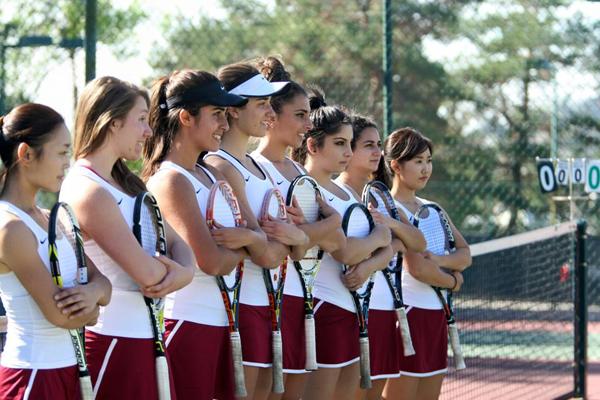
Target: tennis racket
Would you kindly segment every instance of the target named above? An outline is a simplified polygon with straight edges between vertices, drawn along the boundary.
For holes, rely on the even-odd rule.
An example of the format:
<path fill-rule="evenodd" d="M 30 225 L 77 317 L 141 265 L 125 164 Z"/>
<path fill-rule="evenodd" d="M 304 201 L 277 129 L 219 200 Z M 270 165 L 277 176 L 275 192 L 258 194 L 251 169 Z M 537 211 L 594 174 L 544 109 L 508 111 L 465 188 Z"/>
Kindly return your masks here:
<path fill-rule="evenodd" d="M 374 274 L 371 274 L 362 287 L 355 291 L 349 290 L 355 306 L 359 327 L 360 361 L 360 372 L 361 376 L 360 385 L 361 389 L 370 389 L 372 386 L 370 374 L 370 359 L 368 329 L 368 314 L 371 291 L 374 284 Z M 374 228 L 374 222 L 368 209 L 362 203 L 354 203 L 348 208 L 343 217 L 342 222 L 342 228 L 347 238 L 355 237 L 360 238 L 367 237 Z M 342 265 L 344 274 L 349 269 L 349 265 Z"/>
<path fill-rule="evenodd" d="M 416 353 L 413 346 L 405 307 L 403 301 L 401 289 L 402 255 L 398 252 L 390 262 L 389 267 L 381 271 L 392 295 L 401 335 L 403 346 L 404 356 L 411 356 Z M 385 184 L 379 181 L 370 181 L 364 188 L 362 195 L 362 201 L 365 206 L 371 204 L 376 207 L 377 211 L 383 215 L 400 221 L 400 218 L 394 200 Z M 393 274 L 395 275 L 395 282 Z"/>
<path fill-rule="evenodd" d="M 84 285 L 88 283 L 87 268 L 81 232 L 77 221 L 72 210 L 68 204 L 61 202 L 57 202 L 52 208 L 49 216 L 48 237 L 50 268 L 52 277 L 55 284 L 62 289 L 63 281 L 60 269 L 61 258 L 63 262 L 71 261 L 76 262 L 77 268 L 77 284 Z M 79 381 L 81 392 L 81 396 L 83 400 L 92 400 L 94 396 L 91 380 L 87 366 L 85 351 L 85 345 L 83 329 L 70 329 L 69 333 L 74 349 L 78 367 Z M 57 240 L 66 239 L 73 251 L 71 254 L 59 254 Z M 69 260 L 69 257 L 74 257 L 76 260 Z"/>
<path fill-rule="evenodd" d="M 159 208 L 156 200 L 152 194 L 148 192 L 143 192 L 136 196 L 135 201 L 133 219 L 133 232 L 136 238 L 144 250 L 151 255 L 160 254 L 165 255 L 167 251 L 166 237 L 162 215 Z M 170 390 L 169 371 L 164 349 L 163 338 L 162 310 L 164 303 L 162 299 L 154 299 L 144 296 L 144 300 L 147 307 L 153 333 L 156 374 L 159 400 L 167 400 L 171 398 Z"/>
<path fill-rule="evenodd" d="M 227 315 L 234 371 L 235 393 L 236 397 L 247 397 L 243 364 L 241 338 L 238 330 L 239 316 L 239 305 L 241 282 L 243 275 L 244 265 L 243 260 L 230 274 L 216 277 L 216 281 L 222 297 Z M 242 217 L 238 202 L 230 185 L 224 181 L 216 181 L 210 189 L 206 212 L 206 219 L 209 229 L 215 229 L 219 226 L 226 227 L 236 227 L 242 225 Z"/>
<path fill-rule="evenodd" d="M 293 264 L 298 273 L 303 292 L 304 302 L 305 324 L 305 336 L 306 358 L 305 369 L 310 371 L 317 370 L 315 325 L 313 307 L 313 291 L 315 279 L 324 253 L 317 245 L 306 252 L 304 258 L 298 261 L 293 261 Z M 306 175 L 301 175 L 294 179 L 289 187 L 286 202 L 287 206 L 291 206 L 295 197 L 298 206 L 302 211 L 305 219 L 307 223 L 315 223 L 319 218 L 319 204 L 316 199 L 321 196 L 317 181 Z"/>
<path fill-rule="evenodd" d="M 453 253 L 456 249 L 455 241 L 448 218 L 443 210 L 437 204 L 431 203 L 421 205 L 414 217 L 413 224 L 422 231 L 427 242 L 427 249 L 436 255 L 441 255 Z M 432 287 L 441 303 L 445 314 L 448 327 L 448 333 L 455 362 L 455 366 L 458 371 L 466 368 L 460 342 L 459 333 L 454 316 L 452 291 L 437 287 Z M 443 293 L 447 292 L 447 297 Z"/>
<path fill-rule="evenodd" d="M 262 271 L 271 310 L 272 321 L 272 340 L 273 362 L 272 372 L 273 374 L 273 385 L 272 392 L 278 394 L 284 392 L 283 375 L 283 353 L 281 333 L 281 306 L 287 266 L 287 256 L 278 267 L 274 269 L 263 269 Z M 287 213 L 284 200 L 281 192 L 277 189 L 270 189 L 265 195 L 262 205 L 261 214 L 261 219 L 266 219 L 270 216 L 278 219 L 287 221 Z"/>

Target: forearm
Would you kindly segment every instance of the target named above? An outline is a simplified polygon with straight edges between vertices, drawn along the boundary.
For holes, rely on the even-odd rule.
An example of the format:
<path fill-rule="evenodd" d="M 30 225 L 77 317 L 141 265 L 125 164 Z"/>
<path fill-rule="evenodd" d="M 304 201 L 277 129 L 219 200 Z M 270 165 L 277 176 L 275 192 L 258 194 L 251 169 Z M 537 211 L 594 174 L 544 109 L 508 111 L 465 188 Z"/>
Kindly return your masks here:
<path fill-rule="evenodd" d="M 290 248 L 282 243 L 275 241 L 269 241 L 266 247 L 265 251 L 258 255 L 250 258 L 254 263 L 264 268 L 270 269 L 277 268 L 287 257 L 290 252 Z"/>
<path fill-rule="evenodd" d="M 328 241 L 330 237 L 335 235 L 337 230 L 339 230 L 341 223 L 339 215 L 334 215 L 310 224 L 305 224 L 298 226 L 308 235 L 310 248 L 319 245 L 323 248 L 323 242 Z"/>
<path fill-rule="evenodd" d="M 106 306 L 110 302 L 112 291 L 112 286 L 109 280 L 103 275 L 96 270 L 95 273 L 91 276 L 89 281 L 86 286 L 86 290 L 91 290 L 95 292 L 95 296 L 98 297 L 97 304 L 101 306 Z"/>
<path fill-rule="evenodd" d="M 394 236 L 400 239 L 408 249 L 419 252 L 425 251 L 427 244 L 425 239 L 421 231 L 413 226 L 394 219 L 394 223 L 391 227 Z"/>
<path fill-rule="evenodd" d="M 447 255 L 441 256 L 437 256 L 438 261 L 440 266 L 452 270 L 461 272 L 470 266 L 472 261 L 469 249 L 467 248 L 463 248 L 461 249 L 457 249 L 454 253 Z"/>
<path fill-rule="evenodd" d="M 404 265 L 409 273 L 416 279 L 429 285 L 447 288 L 452 288 L 455 284 L 455 280 L 452 275 L 448 274 L 438 267 L 435 263 L 430 260 L 426 259 L 418 253 L 410 251 L 407 251 L 404 256 Z"/>
<path fill-rule="evenodd" d="M 375 272 L 379 270 L 382 270 L 388 267 L 390 261 L 393 257 L 394 253 L 390 244 L 388 246 L 377 249 L 370 258 L 366 259 L 363 263 L 369 272 L 370 274 Z"/>

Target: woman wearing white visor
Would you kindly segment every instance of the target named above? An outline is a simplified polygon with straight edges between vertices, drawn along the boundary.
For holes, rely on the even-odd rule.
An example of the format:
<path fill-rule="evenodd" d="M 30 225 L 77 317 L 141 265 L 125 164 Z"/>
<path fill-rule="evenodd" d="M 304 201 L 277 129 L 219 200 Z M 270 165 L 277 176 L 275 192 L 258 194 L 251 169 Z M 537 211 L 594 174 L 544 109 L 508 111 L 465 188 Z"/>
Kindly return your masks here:
<path fill-rule="evenodd" d="M 271 340 L 271 314 L 262 269 L 276 268 L 289 255 L 295 258 L 301 258 L 309 241 L 305 233 L 291 223 L 271 220 L 260 220 L 261 206 L 266 193 L 274 187 L 269 175 L 247 152 L 249 137 L 262 137 L 266 134 L 268 123 L 275 117 L 268 98 L 287 88 L 288 82 L 269 82 L 252 65 L 245 63 L 236 63 L 221 68 L 218 73 L 218 78 L 229 92 L 248 98 L 249 102 L 245 106 L 228 108 L 229 130 L 223 135 L 220 151 L 207 154 L 206 162 L 220 170 L 231 185 L 238 199 L 243 217 L 247 223 L 247 227 L 263 235 L 264 241 L 246 247 L 250 258 L 245 260 L 245 267 L 242 282 L 239 313 L 240 317 L 239 328 L 242 341 L 242 348 L 248 398 L 257 399 L 267 399 L 271 386 L 271 369 L 272 363 Z M 224 244 L 233 239 L 216 231 L 214 240 Z"/>

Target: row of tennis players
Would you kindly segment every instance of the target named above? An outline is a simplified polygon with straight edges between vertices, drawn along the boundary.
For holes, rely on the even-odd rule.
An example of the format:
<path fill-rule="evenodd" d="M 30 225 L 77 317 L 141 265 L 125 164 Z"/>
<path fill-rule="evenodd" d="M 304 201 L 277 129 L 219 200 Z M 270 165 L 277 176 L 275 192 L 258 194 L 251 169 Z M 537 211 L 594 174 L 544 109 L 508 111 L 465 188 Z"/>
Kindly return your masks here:
<path fill-rule="evenodd" d="M 447 333 L 444 313 L 430 285 L 459 290 L 463 282 L 461 271 L 471 262 L 466 242 L 454 227 L 458 250 L 453 256 L 436 256 L 426 250 L 424 238 L 408 221 L 425 200 L 416 196 L 432 175 L 432 142 L 413 128 L 398 129 L 388 136 L 382 153 L 380 133 L 372 119 L 326 103 L 321 92 L 293 82 L 279 59 L 271 57 L 223 66 L 216 76 L 204 71 L 178 70 L 156 81 L 148 98 L 146 91 L 111 76 L 90 81 L 79 97 L 74 130 L 74 160 L 63 182 L 63 175 L 70 163 L 70 135 L 61 116 L 48 107 L 32 103 L 18 106 L 0 120 L 0 154 L 4 165 L 0 209 L 0 288 L 9 323 L 7 340 L 0 367 L 0 398 L 74 399 L 79 397 L 74 352 L 66 330 L 86 325 L 86 353 L 96 399 L 157 399 L 151 326 L 142 296 L 165 297 L 165 341 L 171 374 L 173 399 L 234 399 L 227 316 L 213 275 L 226 274 L 242 259 L 246 265 L 241 289 L 240 324 L 248 399 L 321 399 L 380 398 L 437 399 L 447 367 Z M 285 394 L 271 394 L 271 329 L 268 302 L 261 271 L 289 254 L 297 258 L 315 244 L 326 251 L 315 284 L 315 311 L 318 371 L 305 372 L 304 319 L 302 291 L 296 271 L 290 264 L 285 284 L 282 331 L 284 347 Z M 58 290 L 48 274 L 47 214 L 34 204 L 38 191 L 59 191 L 61 200 L 72 205 L 84 233 L 86 253 L 90 260 L 90 284 Z M 397 250 L 405 253 L 402 285 L 416 356 L 404 357 L 390 291 L 376 278 L 369 316 L 373 388 L 365 392 L 358 389 L 358 326 L 348 288 L 357 288 L 374 271 L 385 268 Z M 322 207 L 323 220 L 300 228 L 291 223 L 258 220 L 263 194 L 275 185 L 285 194 L 294 177 L 307 173 L 316 179 L 327 200 Z M 346 241 L 340 227 L 342 213 L 360 198 L 356 195 L 375 174 L 389 183 L 393 195 L 406 218 L 402 224 L 378 214 L 376 229 L 365 239 Z M 153 258 L 142 251 L 131 232 L 134 195 L 147 187 L 157 198 L 167 224 L 168 257 Z M 203 219 L 210 184 L 225 178 L 233 188 L 241 207 L 246 227 L 209 231 Z M 137 160 L 143 154 L 141 180 L 129 170 L 124 161 Z M 60 263 L 66 287 L 74 279 L 76 266 Z M 257 150 L 248 155 L 249 138 L 260 138 Z M 341 275 L 341 263 L 354 265 L 348 274 Z M 439 265 L 452 269 L 449 275 Z"/>

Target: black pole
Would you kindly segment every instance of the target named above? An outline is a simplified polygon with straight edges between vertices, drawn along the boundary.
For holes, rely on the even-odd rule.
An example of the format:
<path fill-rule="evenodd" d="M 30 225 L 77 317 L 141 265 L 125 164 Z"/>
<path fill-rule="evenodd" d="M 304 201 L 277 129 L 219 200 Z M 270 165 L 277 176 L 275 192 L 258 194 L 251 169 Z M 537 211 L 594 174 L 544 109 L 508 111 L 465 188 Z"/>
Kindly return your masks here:
<path fill-rule="evenodd" d="M 587 224 L 585 220 L 580 220 L 577 224 L 574 267 L 575 269 L 575 284 L 574 331 L 575 335 L 574 346 L 574 397 L 581 398 L 586 398 L 587 352 L 587 321 L 588 319 L 586 290 L 587 278 L 587 267 L 585 246 L 586 244 L 586 228 Z"/>
<path fill-rule="evenodd" d="M 383 13 L 382 17 L 383 21 L 382 25 L 383 35 L 383 98 L 383 135 L 385 138 L 393 127 L 392 102 L 392 47 L 391 4 L 391 0 L 383 0 Z"/>
<path fill-rule="evenodd" d="M 2 30 L 2 38 L 0 44 L 0 115 L 4 115 L 6 111 L 6 94 L 5 90 L 6 86 L 6 42 L 8 37 L 9 31 L 14 27 L 7 23 Z"/>
<path fill-rule="evenodd" d="M 85 71 L 86 83 L 95 78 L 96 73 L 96 52 L 97 30 L 97 0 L 86 0 L 85 32 Z"/>

